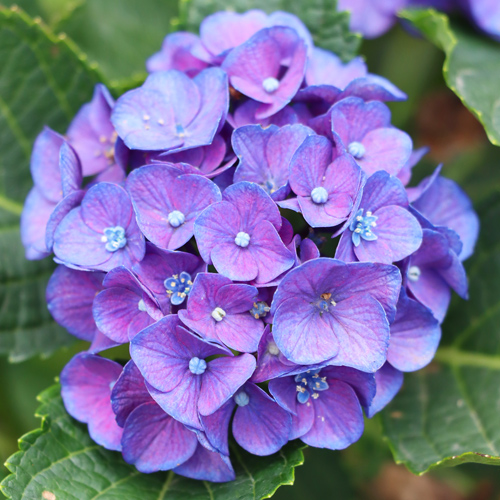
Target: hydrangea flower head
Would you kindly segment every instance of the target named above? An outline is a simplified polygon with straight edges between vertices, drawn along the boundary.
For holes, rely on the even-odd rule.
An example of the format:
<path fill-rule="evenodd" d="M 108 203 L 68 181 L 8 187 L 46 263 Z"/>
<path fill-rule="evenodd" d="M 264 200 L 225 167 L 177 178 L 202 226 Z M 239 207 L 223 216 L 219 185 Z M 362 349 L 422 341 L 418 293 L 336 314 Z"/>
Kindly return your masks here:
<path fill-rule="evenodd" d="M 468 282 L 462 262 L 474 252 L 479 222 L 468 197 L 455 183 L 440 176 L 440 168 L 416 187 L 407 187 L 414 167 L 428 148 L 414 151 L 409 136 L 392 126 L 390 110 L 383 102 L 405 100 L 406 95 L 385 78 L 371 74 L 361 56 L 345 64 L 338 55 L 316 47 L 306 26 L 291 13 L 254 10 L 244 13 L 218 12 L 204 19 L 198 36 L 187 32 L 170 33 L 159 51 L 146 62 L 149 75 L 143 85 L 113 100 L 104 85 L 96 85 L 92 99 L 80 109 L 64 136 L 46 127 L 35 141 L 30 164 L 34 185 L 26 200 L 21 222 L 22 239 L 29 259 L 43 259 L 53 251 L 58 265 L 47 286 L 46 299 L 52 317 L 73 335 L 90 343 L 88 351 L 74 356 L 61 375 L 63 401 L 70 415 L 88 425 L 91 438 L 105 447 L 122 452 L 123 459 L 144 474 L 165 470 L 194 479 L 218 482 L 235 480 L 232 439 L 251 455 L 273 455 L 294 438 L 316 447 L 344 450 L 363 433 L 363 411 L 369 418 L 386 406 L 402 387 L 403 373 L 418 370 L 433 360 L 452 289 L 466 299 Z M 354 11 L 352 19 L 373 34 L 387 29 L 401 1 L 345 1 L 339 6 L 366 7 L 361 20 Z M 121 344 L 120 355 L 132 358 L 116 362 L 96 354 Z"/>

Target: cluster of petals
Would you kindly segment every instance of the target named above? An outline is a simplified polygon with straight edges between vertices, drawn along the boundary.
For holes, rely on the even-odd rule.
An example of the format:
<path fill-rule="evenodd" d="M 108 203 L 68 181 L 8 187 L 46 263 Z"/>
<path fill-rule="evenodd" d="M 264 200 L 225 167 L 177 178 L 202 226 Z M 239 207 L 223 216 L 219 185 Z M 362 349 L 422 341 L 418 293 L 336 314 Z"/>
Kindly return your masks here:
<path fill-rule="evenodd" d="M 420 369 L 434 358 L 452 291 L 467 299 L 467 279 L 462 262 L 472 255 L 479 230 L 478 219 L 465 193 L 438 170 L 415 187 L 408 187 L 412 171 L 426 150 L 414 150 L 410 136 L 393 126 L 386 102 L 405 99 L 406 95 L 381 76 L 369 74 L 362 58 L 344 64 L 336 55 L 315 46 L 302 21 L 288 13 L 253 10 L 245 13 L 219 12 L 202 21 L 199 36 L 184 32 L 167 35 L 161 50 L 146 62 L 150 74 L 143 85 L 113 100 L 103 85 L 97 86 L 92 100 L 79 111 L 64 136 L 46 127 L 35 142 L 31 164 L 34 187 L 28 195 L 22 217 L 22 238 L 28 259 L 42 259 L 53 253 L 58 266 L 48 284 L 46 298 L 50 314 L 74 336 L 90 343 L 86 351 L 75 356 L 61 373 L 62 397 L 69 414 L 88 425 L 91 437 L 101 446 L 122 452 L 124 460 L 146 473 L 167 469 L 191 478 L 222 482 L 234 479 L 230 448 L 231 434 L 239 447 L 260 456 L 276 453 L 290 440 L 299 439 L 312 446 L 343 450 L 363 433 L 364 415 L 371 417 L 389 403 L 403 383 L 403 373 Z M 107 349 L 118 346 L 129 348 L 130 358 L 124 365 L 108 358 Z M 337 247 L 324 244 L 330 235 Z"/>

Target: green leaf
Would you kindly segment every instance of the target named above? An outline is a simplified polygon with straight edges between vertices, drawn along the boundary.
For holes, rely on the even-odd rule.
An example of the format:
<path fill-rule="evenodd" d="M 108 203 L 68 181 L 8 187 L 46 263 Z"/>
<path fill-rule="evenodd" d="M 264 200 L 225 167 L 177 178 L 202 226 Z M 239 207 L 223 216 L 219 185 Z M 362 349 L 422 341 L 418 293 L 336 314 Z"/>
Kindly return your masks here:
<path fill-rule="evenodd" d="M 19 223 L 23 202 L 32 184 L 29 167 L 32 144 L 45 123 L 60 132 L 65 132 L 67 125 L 83 103 L 91 98 L 94 85 L 98 80 L 98 75 L 85 64 L 83 55 L 64 39 L 58 39 L 39 22 L 35 22 L 18 9 L 10 10 L 1 8 L 0 13 L 0 254 L 0 354 L 8 354 L 11 361 L 19 361 L 35 355 L 47 356 L 61 346 L 70 344 L 73 338 L 54 323 L 47 310 L 45 300 L 45 286 L 54 266 L 50 260 L 26 262 L 20 240 Z"/>
<path fill-rule="evenodd" d="M 126 464 L 119 453 L 106 450 L 93 442 L 88 435 L 87 427 L 73 420 L 66 412 L 60 396 L 60 385 L 55 385 L 43 392 L 38 398 L 42 404 L 36 414 L 43 419 L 41 428 L 25 435 L 19 441 L 20 451 L 8 459 L 6 466 L 13 473 L 2 482 L 1 487 L 3 493 L 12 500 L 49 498 L 51 492 L 56 499 L 101 500 L 185 500 L 189 498 L 199 500 L 253 500 L 271 497 L 279 486 L 294 483 L 294 468 L 303 463 L 302 443 L 296 441 L 288 444 L 277 454 L 267 457 L 259 457 L 249 454 L 238 448 L 232 449 L 232 460 L 237 476 L 235 481 L 219 484 L 192 480 L 176 475 L 172 472 L 147 475 L 139 473 L 133 466 Z"/>
<path fill-rule="evenodd" d="M 446 55 L 443 71 L 446 82 L 449 88 L 453 90 L 466 106 L 480 121 L 484 126 L 490 140 L 494 144 L 500 146 L 500 101 L 499 97 L 500 65 L 500 44 L 476 33 L 467 30 L 450 21 L 447 16 L 432 9 L 424 10 L 407 10 L 400 13 L 401 17 L 408 20 L 418 29 L 433 43 L 444 51 Z"/>
<path fill-rule="evenodd" d="M 480 210 L 482 232 L 477 249 L 467 266 L 469 281 L 470 301 L 454 300 L 443 328 L 443 345 L 438 351 L 434 363 L 422 371 L 406 375 L 403 389 L 382 414 L 384 430 L 397 462 L 405 464 L 412 472 L 421 473 L 440 464 L 455 465 L 466 462 L 475 462 L 500 465 L 500 427 L 498 418 L 500 406 L 500 232 L 496 230 L 500 214 L 500 192 Z"/>
<path fill-rule="evenodd" d="M 310 0 L 306 2 L 301 0 L 181 0 L 180 11 L 180 29 L 186 29 L 198 33 L 200 22 L 207 16 L 215 12 L 223 10 L 230 10 L 242 12 L 252 9 L 261 9 L 269 13 L 278 10 L 288 11 L 299 17 L 306 25 L 310 31 L 317 46 L 332 51 L 346 61 L 352 59 L 357 53 L 361 40 L 360 35 L 349 32 L 349 14 L 345 12 L 337 12 L 337 0 Z"/>
<path fill-rule="evenodd" d="M 101 70 L 108 79 L 137 79 L 145 76 L 145 61 L 151 55 L 160 50 L 163 39 L 171 29 L 171 20 L 178 15 L 178 0 L 86 0 L 80 2 L 66 18 L 57 23 L 53 30 L 65 32 L 90 58 L 98 63 Z M 110 86 L 115 86 L 116 82 L 112 81 Z"/>

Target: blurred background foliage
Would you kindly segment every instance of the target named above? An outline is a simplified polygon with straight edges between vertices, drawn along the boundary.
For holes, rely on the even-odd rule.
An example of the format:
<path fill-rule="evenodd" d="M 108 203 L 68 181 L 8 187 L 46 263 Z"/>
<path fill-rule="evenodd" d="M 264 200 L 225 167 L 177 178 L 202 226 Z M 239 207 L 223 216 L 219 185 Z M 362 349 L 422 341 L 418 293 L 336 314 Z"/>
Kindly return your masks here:
<path fill-rule="evenodd" d="M 360 52 L 366 58 L 370 71 L 385 76 L 410 96 L 407 102 L 391 104 L 394 125 L 409 132 L 418 146 L 429 146 L 431 151 L 415 171 L 415 181 L 428 175 L 438 163 L 444 163 L 444 175 L 454 179 L 466 190 L 476 204 L 480 204 L 500 188 L 500 148 L 490 145 L 482 127 L 444 83 L 442 72 L 444 53 L 420 37 L 411 36 L 400 25 L 376 41 L 363 41 Z M 309 448 L 305 450 L 305 464 L 296 470 L 295 487 L 281 487 L 273 498 L 280 500 L 337 498 L 341 499 L 406 500 L 462 499 L 477 500 L 500 499 L 500 473 L 497 467 L 471 464 L 434 470 L 421 477 L 412 475 L 404 466 L 395 465 L 388 447 L 382 437 L 379 416 L 367 422 L 366 432 L 360 441 L 345 451 L 334 452 Z M 30 15 L 39 17 L 58 34 L 66 33 L 88 57 L 116 93 L 141 82 L 145 75 L 144 60 L 158 50 L 166 33 L 175 30 L 179 23 L 178 1 L 172 0 L 23 0 L 16 3 Z M 34 414 L 37 407 L 36 395 L 51 385 L 67 361 L 77 352 L 85 348 L 84 343 L 76 343 L 71 347 L 62 349 L 47 359 L 36 358 L 16 364 L 9 363 L 6 358 L 0 358 L 0 453 L 2 463 L 17 450 L 17 438 L 40 424 Z M 0 480 L 8 473 L 3 467 L 0 471 Z"/>

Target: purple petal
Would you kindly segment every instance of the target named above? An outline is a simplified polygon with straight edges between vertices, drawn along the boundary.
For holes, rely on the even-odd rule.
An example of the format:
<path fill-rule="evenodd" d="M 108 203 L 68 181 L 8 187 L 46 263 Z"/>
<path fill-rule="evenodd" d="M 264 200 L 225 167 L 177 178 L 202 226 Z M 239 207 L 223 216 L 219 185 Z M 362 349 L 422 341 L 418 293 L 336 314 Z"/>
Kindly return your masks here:
<path fill-rule="evenodd" d="M 225 11 L 218 12 L 209 16 L 203 20 L 200 26 L 200 36 L 204 47 L 214 56 L 218 56 L 233 48 L 238 46 L 245 42 L 260 30 L 266 26 L 267 22 L 266 15 L 263 11 L 257 10 L 250 10 L 244 13 L 229 12 Z"/>
<path fill-rule="evenodd" d="M 402 292 L 398 305 L 396 318 L 391 327 L 391 335 L 387 360 L 395 368 L 404 372 L 418 370 L 429 364 L 435 354 L 441 337 L 441 329 L 438 322 L 434 317 L 431 311 L 416 301 L 409 298 Z"/>
<path fill-rule="evenodd" d="M 127 419 L 122 438 L 124 460 L 134 465 L 140 472 L 147 473 L 171 469 L 187 461 L 194 453 L 198 445 L 196 434 L 168 415 L 154 402 L 143 404 L 134 410 Z"/>
<path fill-rule="evenodd" d="M 363 194 L 360 206 L 373 212 L 384 206 L 393 205 L 404 207 L 408 207 L 408 197 L 404 188 L 400 180 L 384 171 L 378 171 L 369 177 L 363 189 Z"/>
<path fill-rule="evenodd" d="M 145 385 L 144 379 L 139 370 L 131 359 L 125 366 L 120 376 L 114 386 L 111 395 L 112 408 L 119 426 L 124 427 L 126 420 L 132 411 L 144 403 L 152 402 L 152 399 Z"/>
<path fill-rule="evenodd" d="M 111 111 L 115 102 L 106 87 L 99 83 L 95 88 L 92 101 L 82 107 L 73 120 L 68 129 L 67 135 L 71 145 L 75 148 L 82 163 L 83 174 L 87 176 L 97 174 L 104 171 L 114 164 L 114 153 L 116 134 L 110 120 Z"/>
<path fill-rule="evenodd" d="M 291 415 L 283 409 L 260 388 L 254 384 L 248 383 L 241 389 L 248 398 L 248 404 L 241 406 L 237 406 L 232 426 L 234 438 L 242 448 L 255 455 L 264 456 L 272 454 L 280 450 L 288 441 L 291 429 Z"/>
<path fill-rule="evenodd" d="M 334 319 L 331 323 L 340 348 L 337 355 L 331 360 L 330 364 L 340 366 L 349 366 L 367 372 L 375 372 L 385 363 L 389 342 L 390 330 L 383 307 L 373 298 L 369 296 L 355 296 L 357 297 L 338 302 L 331 312 Z"/>
<path fill-rule="evenodd" d="M 422 147 L 413 151 L 409 159 L 397 175 L 405 187 L 410 181 L 412 174 L 413 167 L 417 165 L 421 160 L 429 151 L 429 147 Z"/>
<path fill-rule="evenodd" d="M 229 98 L 228 81 L 226 73 L 219 68 L 208 68 L 197 75 L 194 79 L 201 96 L 201 107 L 195 119 L 191 122 L 187 128 L 188 135 L 183 148 L 189 148 L 211 144 L 216 133 L 220 132 L 226 119 L 229 103 Z"/>
<path fill-rule="evenodd" d="M 158 405 L 168 414 L 181 423 L 194 429 L 202 430 L 198 412 L 197 405 L 200 393 L 201 378 L 197 375 L 193 375 L 187 368 L 177 386 L 168 392 L 162 392 L 156 389 L 147 383 L 146 384 L 149 392 Z"/>
<path fill-rule="evenodd" d="M 36 260 L 44 258 L 51 253 L 47 248 L 46 243 L 46 228 L 52 214 L 56 207 L 56 203 L 46 199 L 35 185 L 30 191 L 25 201 L 21 217 L 21 238 L 25 251 L 26 258 L 30 260 Z"/>
<path fill-rule="evenodd" d="M 293 376 L 274 379 L 269 381 L 269 390 L 278 403 L 286 410 L 292 414 L 292 426 L 291 433 L 289 437 L 290 440 L 298 438 L 309 432 L 314 424 L 315 418 L 314 408 L 310 401 L 304 405 L 297 402 L 297 394 L 296 383 Z"/>
<path fill-rule="evenodd" d="M 451 298 L 451 291 L 448 285 L 442 277 L 433 269 L 420 268 L 420 275 L 417 282 L 408 281 L 408 287 L 413 296 L 421 303 L 432 311 L 434 316 L 440 323 L 444 320 Z"/>
<path fill-rule="evenodd" d="M 463 260 L 467 259 L 473 253 L 479 230 L 479 220 L 466 193 L 454 181 L 439 176 L 433 180 L 412 204 L 418 210 L 425 216 L 435 225 L 442 226 L 446 226 L 458 233 L 463 244 L 463 247 L 459 257 Z M 426 181 L 424 180 L 421 185 Z"/>
<path fill-rule="evenodd" d="M 191 54 L 192 47 L 199 43 L 199 39 L 196 35 L 186 32 L 176 32 L 166 36 L 162 45 L 161 51 L 148 58 L 146 65 L 148 72 L 164 71 L 173 69 L 185 72 L 191 77 L 207 67 L 207 64 Z"/>
<path fill-rule="evenodd" d="M 224 459 L 222 455 L 208 450 L 199 444 L 194 454 L 190 459 L 174 469 L 174 473 L 194 479 L 210 481 L 211 482 L 225 482 L 235 480 L 235 473 L 228 458 Z"/>
<path fill-rule="evenodd" d="M 210 206 L 201 213 L 196 220 L 194 226 L 194 233 L 200 254 L 204 261 L 209 264 L 212 263 L 211 254 L 214 248 L 219 245 L 226 244 L 235 246 L 234 241 L 235 234 L 234 229 L 240 227 L 241 219 L 239 214 L 229 202 L 221 201 Z M 256 269 L 254 275 L 248 279 L 248 281 L 257 275 Z"/>
<path fill-rule="evenodd" d="M 311 136 L 306 138 L 293 157 L 290 166 L 290 185 L 294 193 L 299 196 L 307 197 L 311 195 L 311 191 L 315 188 L 322 185 L 322 180 L 328 167 L 333 162 L 333 148 L 330 141 L 324 137 L 320 136 Z"/>
<path fill-rule="evenodd" d="M 274 320 L 273 333 L 277 346 L 287 359 L 297 364 L 310 364 L 319 363 L 334 357 L 339 353 L 340 347 L 335 330 L 335 320 L 330 314 L 320 315 L 319 310 L 312 306 L 309 301 L 304 298 L 300 300 L 290 299 L 281 304 L 274 312 Z"/>
<path fill-rule="evenodd" d="M 122 428 L 117 425 L 111 405 L 111 389 L 122 371 L 122 367 L 116 362 L 87 353 L 80 353 L 69 362 L 61 373 L 61 382 L 62 388 L 61 393 L 65 407 L 69 414 L 78 420 L 88 424 L 90 437 L 100 445 L 108 449 L 120 451 L 121 447 Z"/>
<path fill-rule="evenodd" d="M 133 338 L 137 333 L 153 323 L 153 319 L 147 312 L 140 310 L 140 301 L 144 301 L 141 294 L 140 296 L 133 292 L 124 288 L 113 287 L 102 291 L 96 297 L 94 301 L 93 310 L 94 319 L 100 331 L 114 341 L 120 344 L 126 343 Z"/>
<path fill-rule="evenodd" d="M 368 74 L 368 75 L 354 79 L 345 89 L 341 97 L 349 97 L 347 96 L 359 97 L 366 101 L 370 101 L 372 100 L 385 102 L 386 101 L 403 101 L 408 99 L 408 96 L 388 80 L 380 76 L 372 74 Z"/>
<path fill-rule="evenodd" d="M 212 414 L 234 395 L 239 388 L 250 378 L 255 369 L 256 363 L 255 358 L 249 354 L 242 354 L 235 357 L 225 357 L 217 358 L 209 362 L 207 370 L 203 375 L 203 379 L 200 394 L 198 405 L 199 413 L 204 416 Z"/>
<path fill-rule="evenodd" d="M 73 335 L 83 340 L 92 341 L 97 333 L 97 328 L 92 316 L 92 304 L 97 293 L 102 290 L 103 273 L 78 271 L 59 265 L 51 277 L 47 286 L 46 297 L 48 309 L 56 321 Z"/>
<path fill-rule="evenodd" d="M 308 85 L 320 85 L 324 84 L 334 86 L 342 90 L 354 79 L 366 76 L 367 72 L 366 62 L 360 57 L 356 57 L 347 63 L 343 63 L 339 57 L 331 52 L 317 47 L 313 50 L 312 56 L 309 60 L 306 75 L 306 80 Z"/>
<path fill-rule="evenodd" d="M 53 250 L 55 232 L 59 224 L 70 211 L 80 205 L 85 193 L 82 189 L 71 193 L 60 201 L 53 210 L 47 223 L 45 234 L 45 241 L 47 249 Z"/>
<path fill-rule="evenodd" d="M 397 175 L 409 160 L 413 147 L 411 139 L 406 133 L 394 128 L 379 128 L 379 129 L 368 131 L 361 141 L 366 151 L 365 155 L 356 161 L 369 176 L 380 170 L 384 170 L 393 175 Z"/>
<path fill-rule="evenodd" d="M 81 189 L 82 179 L 82 168 L 76 151 L 65 141 L 60 148 L 59 165 L 61 173 L 62 191 L 64 197 L 65 197 L 72 193 Z"/>
<path fill-rule="evenodd" d="M 149 150 L 167 150 L 181 147 L 185 142 L 185 127 L 193 121 L 200 109 L 201 97 L 197 84 L 183 73 L 175 70 L 152 73 L 146 80 L 142 87 L 130 91 L 121 96 L 116 103 L 112 113 L 111 120 L 119 135 L 130 149 Z"/>
<path fill-rule="evenodd" d="M 347 383 L 353 388 L 361 404 L 365 409 L 369 407 L 375 395 L 376 390 L 375 375 L 363 372 L 352 368 L 340 366 L 332 366 L 326 368 L 321 371 L 321 376 L 326 376 L 330 379 L 336 379 Z"/>
<path fill-rule="evenodd" d="M 403 373 L 392 367 L 389 363 L 385 363 L 383 367 L 375 373 L 376 387 L 376 394 L 370 407 L 367 412 L 367 416 L 370 418 L 383 409 L 394 397 L 399 391 L 403 383 Z"/>
<path fill-rule="evenodd" d="M 232 416 L 235 405 L 233 398 L 231 398 L 219 409 L 210 415 L 206 416 L 201 416 L 201 421 L 208 440 L 215 449 L 224 455 L 229 456 L 228 433 L 230 420 Z"/>
<path fill-rule="evenodd" d="M 278 231 L 281 227 L 282 221 L 281 216 L 274 202 L 262 188 L 250 182 L 239 182 L 226 189 L 223 194 L 223 200 L 229 202 L 234 205 L 241 215 L 243 228 L 250 229 L 264 221 L 270 221 Z"/>
<path fill-rule="evenodd" d="M 363 413 L 357 397 L 353 389 L 347 384 L 341 381 L 333 379 L 328 379 L 329 389 L 321 392 L 319 397 L 313 403 L 315 414 L 314 423 L 311 429 L 305 435 L 301 436 L 302 441 L 311 446 L 336 450 L 346 448 L 361 437 L 364 428 Z"/>
<path fill-rule="evenodd" d="M 355 142 L 362 142 L 364 138 L 370 131 L 381 128 L 388 127 L 390 123 L 391 116 L 389 108 L 384 104 L 377 101 L 373 101 L 365 103 L 362 99 L 354 97 L 349 97 L 340 101 L 332 107 L 331 116 L 331 127 L 335 138 L 340 140 L 342 145 L 347 148 L 350 143 Z"/>
<path fill-rule="evenodd" d="M 248 248 L 250 254 L 257 265 L 258 273 L 255 279 L 257 283 L 268 283 L 292 267 L 295 262 L 293 255 L 283 244 L 275 228 L 269 222 L 265 221 L 256 227 L 252 234 L 253 239 Z"/>
<path fill-rule="evenodd" d="M 350 12 L 350 30 L 361 33 L 364 37 L 369 39 L 378 37 L 390 29 L 397 19 L 396 14 L 400 9 L 406 7 L 406 0 L 339 0 L 337 10 L 341 11 L 346 10 Z"/>
<path fill-rule="evenodd" d="M 57 203 L 62 197 L 62 191 L 61 176 L 59 166 L 59 152 L 64 140 L 62 136 L 46 126 L 43 131 L 38 135 L 33 146 L 30 167 L 33 180 L 40 193 L 45 199 Z"/>

